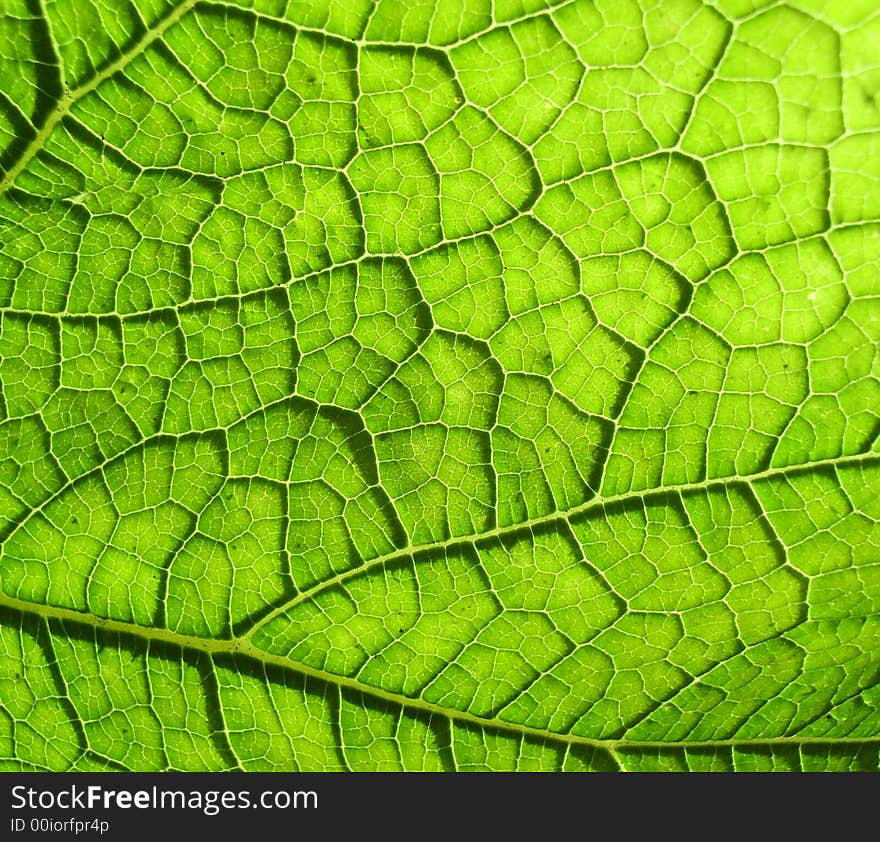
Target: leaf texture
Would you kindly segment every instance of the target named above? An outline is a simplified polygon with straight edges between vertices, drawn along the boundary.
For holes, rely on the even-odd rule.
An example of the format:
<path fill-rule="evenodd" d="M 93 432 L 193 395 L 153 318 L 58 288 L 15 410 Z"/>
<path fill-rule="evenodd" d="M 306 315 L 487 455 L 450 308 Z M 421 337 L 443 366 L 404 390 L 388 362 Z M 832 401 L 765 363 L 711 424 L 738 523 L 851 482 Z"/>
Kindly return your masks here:
<path fill-rule="evenodd" d="M 875 0 L 779 2 L 756 0 L 412 0 L 240 0 L 5 0 L 0 30 L 0 759 L 3 769 L 198 770 L 877 770 L 880 747 L 880 363 L 880 7 Z"/>

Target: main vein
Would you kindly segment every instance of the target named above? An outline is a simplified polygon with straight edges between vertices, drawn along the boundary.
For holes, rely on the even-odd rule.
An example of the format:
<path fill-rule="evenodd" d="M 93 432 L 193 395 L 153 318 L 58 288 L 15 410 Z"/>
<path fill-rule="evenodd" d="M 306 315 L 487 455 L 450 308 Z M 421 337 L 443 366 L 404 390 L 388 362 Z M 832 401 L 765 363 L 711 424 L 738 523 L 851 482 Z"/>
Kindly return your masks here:
<path fill-rule="evenodd" d="M 139 640 L 148 646 L 152 643 L 170 645 L 181 649 L 205 654 L 211 658 L 222 657 L 244 658 L 266 667 L 272 667 L 360 693 L 409 711 L 438 716 L 460 723 L 510 733 L 520 737 L 595 748 L 613 752 L 618 749 L 752 747 L 827 745 L 855 745 L 880 744 L 880 736 L 860 738 L 788 737 L 749 739 L 734 738 L 714 740 L 649 741 L 622 739 L 599 739 L 554 732 L 493 717 L 484 717 L 368 685 L 354 678 L 331 673 L 258 648 L 249 641 L 241 638 L 215 639 L 183 634 L 166 629 L 148 627 L 129 622 L 98 617 L 92 614 L 55 606 L 42 605 L 19 599 L 0 592 L 0 607 L 24 614 L 34 615 L 46 621 L 60 621 L 90 628 L 97 634 L 115 634 Z"/>

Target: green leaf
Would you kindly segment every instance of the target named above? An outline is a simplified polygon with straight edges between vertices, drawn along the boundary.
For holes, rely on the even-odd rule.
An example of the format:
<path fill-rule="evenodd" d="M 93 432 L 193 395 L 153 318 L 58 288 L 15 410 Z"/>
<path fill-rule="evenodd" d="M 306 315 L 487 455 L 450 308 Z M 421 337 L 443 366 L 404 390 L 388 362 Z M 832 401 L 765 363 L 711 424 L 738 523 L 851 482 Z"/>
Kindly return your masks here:
<path fill-rule="evenodd" d="M 880 301 L 880 21 L 876 1 L 769 3 L 758 0 L 446 0 L 430 3 L 252 0 L 5 0 L 0 38 L 0 767 L 11 769 L 543 769 L 877 769 L 880 746 Z"/>

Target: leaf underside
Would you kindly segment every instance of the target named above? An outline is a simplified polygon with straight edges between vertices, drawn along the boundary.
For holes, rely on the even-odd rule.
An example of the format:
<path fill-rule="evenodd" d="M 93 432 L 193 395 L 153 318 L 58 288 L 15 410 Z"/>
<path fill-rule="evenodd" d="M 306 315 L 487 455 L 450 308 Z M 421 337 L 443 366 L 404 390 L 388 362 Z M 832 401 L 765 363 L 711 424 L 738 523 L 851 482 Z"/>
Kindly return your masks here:
<path fill-rule="evenodd" d="M 292 0 L 4 0 L 0 37 L 0 768 L 66 770 L 877 770 L 880 745 L 880 363 L 880 6 L 877 1 L 647 0 Z"/>

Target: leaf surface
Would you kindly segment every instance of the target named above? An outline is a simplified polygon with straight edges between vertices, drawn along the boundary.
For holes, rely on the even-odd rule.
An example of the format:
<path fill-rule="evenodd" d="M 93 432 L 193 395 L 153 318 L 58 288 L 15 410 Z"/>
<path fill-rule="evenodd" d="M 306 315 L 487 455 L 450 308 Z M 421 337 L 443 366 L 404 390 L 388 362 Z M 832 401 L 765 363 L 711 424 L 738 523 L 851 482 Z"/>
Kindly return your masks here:
<path fill-rule="evenodd" d="M 0 28 L 0 758 L 4 769 L 545 770 L 877 769 L 880 743 L 880 386 L 878 382 L 880 233 L 880 11 L 876 3 L 632 0 L 377 2 L 8 0 Z"/>

